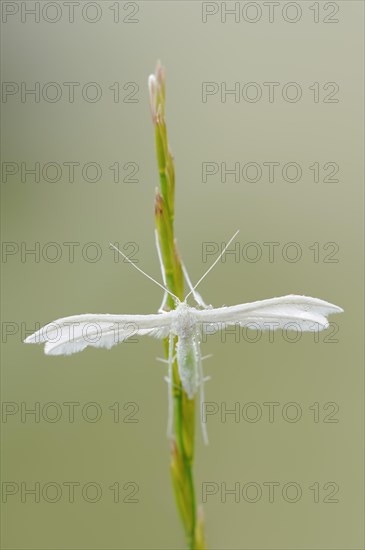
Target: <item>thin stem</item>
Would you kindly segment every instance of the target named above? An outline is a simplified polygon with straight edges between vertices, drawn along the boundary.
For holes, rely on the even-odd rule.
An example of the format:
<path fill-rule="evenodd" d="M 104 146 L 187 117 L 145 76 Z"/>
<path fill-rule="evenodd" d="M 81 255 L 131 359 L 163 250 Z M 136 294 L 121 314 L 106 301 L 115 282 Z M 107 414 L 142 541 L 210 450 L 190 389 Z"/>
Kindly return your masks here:
<path fill-rule="evenodd" d="M 169 148 L 164 114 L 165 110 L 165 76 L 164 69 L 158 64 L 154 75 L 150 75 L 148 83 L 150 95 L 152 118 L 155 128 L 156 151 L 161 190 L 157 191 L 155 201 L 155 221 L 165 275 L 164 279 L 170 293 L 167 300 L 167 307 L 173 310 L 176 306 L 176 302 L 170 294 L 183 301 L 184 297 L 184 288 L 182 264 L 176 246 L 174 230 L 174 215 L 175 179 L 174 162 Z M 173 379 L 172 383 L 174 416 L 173 433 L 171 444 L 171 471 L 176 501 L 185 532 L 188 548 L 192 550 L 201 550 L 205 548 L 204 534 L 202 514 L 198 516 L 194 486 L 193 471 L 195 428 L 195 399 L 189 399 L 181 384 L 176 356 L 177 337 L 173 343 L 173 355 L 175 359 L 173 365 Z M 164 342 L 165 354 L 168 358 L 169 343 L 167 338 Z"/>

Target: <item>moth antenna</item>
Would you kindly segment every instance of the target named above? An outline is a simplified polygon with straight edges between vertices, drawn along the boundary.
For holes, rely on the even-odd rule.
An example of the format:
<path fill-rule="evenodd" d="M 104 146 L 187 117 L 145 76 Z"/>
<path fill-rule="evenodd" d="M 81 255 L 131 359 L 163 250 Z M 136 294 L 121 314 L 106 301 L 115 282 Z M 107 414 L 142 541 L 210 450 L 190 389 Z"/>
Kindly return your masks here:
<path fill-rule="evenodd" d="M 163 281 L 163 285 L 166 287 L 168 286 L 167 283 L 164 265 L 161 251 L 160 247 L 158 233 L 156 229 L 155 232 L 155 241 L 161 272 Z M 164 293 L 161 305 L 158 311 L 161 312 L 161 313 L 165 311 L 165 308 L 167 301 L 168 294 L 165 291 Z"/>
<path fill-rule="evenodd" d="M 111 247 L 115 249 L 119 254 L 137 270 L 150 280 L 153 282 L 169 294 L 178 302 L 179 302 L 179 300 L 177 296 L 176 296 L 163 285 L 150 276 L 146 273 L 133 262 L 121 251 L 114 245 L 111 243 L 109 243 Z"/>
<path fill-rule="evenodd" d="M 218 257 L 214 262 L 199 280 L 187 295 L 185 298 L 185 302 L 187 299 L 193 292 L 208 274 L 215 266 L 219 261 L 222 257 L 227 249 L 231 243 L 235 238 L 239 232 L 239 230 L 237 230 L 235 234 L 232 237 L 224 248 L 220 255 Z"/>
<path fill-rule="evenodd" d="M 201 306 L 206 309 L 210 306 L 207 306 L 199 293 L 194 290 L 196 289 L 194 289 L 188 273 L 183 261 L 181 261 L 181 265 L 183 273 L 184 276 L 189 288 L 192 292 L 194 298 L 197 304 Z"/>

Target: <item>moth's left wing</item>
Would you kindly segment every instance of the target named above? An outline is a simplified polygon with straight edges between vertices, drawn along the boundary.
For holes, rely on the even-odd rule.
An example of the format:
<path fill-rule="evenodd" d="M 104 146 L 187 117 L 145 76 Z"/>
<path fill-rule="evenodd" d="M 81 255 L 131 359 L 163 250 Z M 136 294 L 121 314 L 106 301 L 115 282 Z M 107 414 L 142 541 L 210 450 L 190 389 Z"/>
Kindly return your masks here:
<path fill-rule="evenodd" d="M 255 324 L 254 328 L 260 327 L 262 330 L 284 328 L 295 330 L 299 327 L 302 331 L 308 331 L 321 330 L 327 328 L 329 324 L 326 316 L 330 314 L 343 312 L 342 308 L 320 299 L 303 296 L 291 295 L 233 306 L 203 310 L 196 310 L 195 314 L 197 321 L 203 324 L 212 325 L 226 324 L 229 325 L 237 323 L 249 326 Z"/>
<path fill-rule="evenodd" d="M 162 338 L 169 336 L 171 324 L 172 312 L 158 314 L 142 315 L 83 314 L 59 319 L 46 325 L 25 339 L 25 343 L 45 343 L 44 352 L 49 355 L 67 355 L 84 350 L 87 346 L 109 348 L 132 337 L 147 335 Z"/>

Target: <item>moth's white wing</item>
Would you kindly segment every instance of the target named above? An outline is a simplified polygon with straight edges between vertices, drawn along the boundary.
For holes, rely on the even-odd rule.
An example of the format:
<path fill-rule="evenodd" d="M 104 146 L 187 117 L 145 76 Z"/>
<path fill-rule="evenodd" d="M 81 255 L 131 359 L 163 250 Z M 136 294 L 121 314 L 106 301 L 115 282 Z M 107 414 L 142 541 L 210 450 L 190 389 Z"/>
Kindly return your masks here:
<path fill-rule="evenodd" d="M 82 314 L 59 319 L 46 325 L 36 332 L 26 338 L 25 343 L 45 343 L 45 353 L 49 355 L 67 355 L 84 350 L 88 346 L 110 348 L 114 345 L 132 337 L 147 335 L 162 338 L 169 336 L 172 314 L 169 312 L 161 314 L 141 315 Z"/>
<path fill-rule="evenodd" d="M 284 328 L 296 330 L 298 326 L 304 331 L 313 331 L 317 329 L 321 330 L 327 328 L 329 324 L 326 316 L 330 314 L 343 312 L 342 308 L 320 299 L 303 296 L 291 295 L 282 297 L 275 298 L 244 304 L 234 306 L 202 310 L 196 310 L 195 314 L 198 322 L 205 324 L 232 324 L 239 323 L 242 325 L 247 325 L 255 323 L 255 328 L 259 327 L 263 330 L 271 329 Z"/>

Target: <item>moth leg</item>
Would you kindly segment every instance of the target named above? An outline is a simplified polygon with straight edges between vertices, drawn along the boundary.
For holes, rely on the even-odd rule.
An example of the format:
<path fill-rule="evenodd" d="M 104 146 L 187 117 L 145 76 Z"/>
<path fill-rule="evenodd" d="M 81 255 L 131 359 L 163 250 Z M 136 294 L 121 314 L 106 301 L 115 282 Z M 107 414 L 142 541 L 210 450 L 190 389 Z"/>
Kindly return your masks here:
<path fill-rule="evenodd" d="M 168 416 L 167 435 L 170 439 L 172 438 L 173 426 L 173 349 L 174 341 L 173 336 L 170 332 L 169 339 L 169 348 L 168 371 L 168 375 L 167 379 L 168 385 Z"/>
<path fill-rule="evenodd" d="M 205 398 L 204 385 L 207 379 L 204 376 L 202 364 L 202 358 L 200 353 L 199 340 L 199 333 L 197 330 L 196 336 L 196 340 L 197 344 L 196 349 L 197 356 L 198 374 L 199 385 L 200 401 L 200 414 L 202 434 L 204 443 L 207 445 L 209 441 L 208 436 L 206 424 L 203 420 L 203 405 Z"/>
<path fill-rule="evenodd" d="M 200 365 L 200 374 L 201 378 L 200 383 L 200 409 L 201 425 L 203 440 L 207 446 L 209 442 L 206 424 L 203 420 L 203 405 L 205 401 L 205 396 L 204 385 L 205 383 L 209 378 L 210 377 L 204 378 L 201 362 Z"/>
<path fill-rule="evenodd" d="M 198 305 L 199 305 L 205 309 L 208 309 L 212 306 L 206 305 L 204 301 L 199 292 L 198 292 L 194 289 L 189 276 L 186 268 L 183 262 L 181 260 L 182 271 L 188 286 L 194 298 Z"/>
<path fill-rule="evenodd" d="M 164 376 L 164 380 L 169 384 L 171 383 L 171 381 L 168 377 L 167 375 L 165 378 Z M 178 389 L 179 389 L 179 386 L 175 385 L 177 384 L 172 383 L 172 387 Z"/>
<path fill-rule="evenodd" d="M 165 272 L 160 245 L 157 230 L 155 230 L 155 241 L 161 272 L 164 286 L 167 287 L 167 283 L 166 279 Z M 163 313 L 166 312 L 166 305 L 168 296 L 168 292 L 164 291 L 163 299 L 160 307 L 158 310 L 159 313 Z"/>
<path fill-rule="evenodd" d="M 211 380 L 211 376 L 203 376 L 203 373 L 201 369 L 201 371 L 200 375 L 204 377 L 202 378 L 202 382 L 204 383 L 210 380 Z M 209 355 L 201 356 L 201 361 L 203 361 L 212 357 L 214 355 L 212 354 L 207 354 Z"/>
<path fill-rule="evenodd" d="M 211 376 L 203 376 L 203 372 L 201 367 L 200 373 L 201 379 L 203 383 L 207 382 L 207 381 L 211 380 Z M 212 354 L 207 354 L 209 355 L 201 356 L 201 361 L 203 361 L 212 357 L 214 355 Z"/>
<path fill-rule="evenodd" d="M 169 364 L 169 359 L 162 358 L 158 357 L 156 357 L 156 360 L 165 364 Z M 172 359 L 172 362 L 174 362 L 176 358 L 176 355 L 174 355 Z"/>

